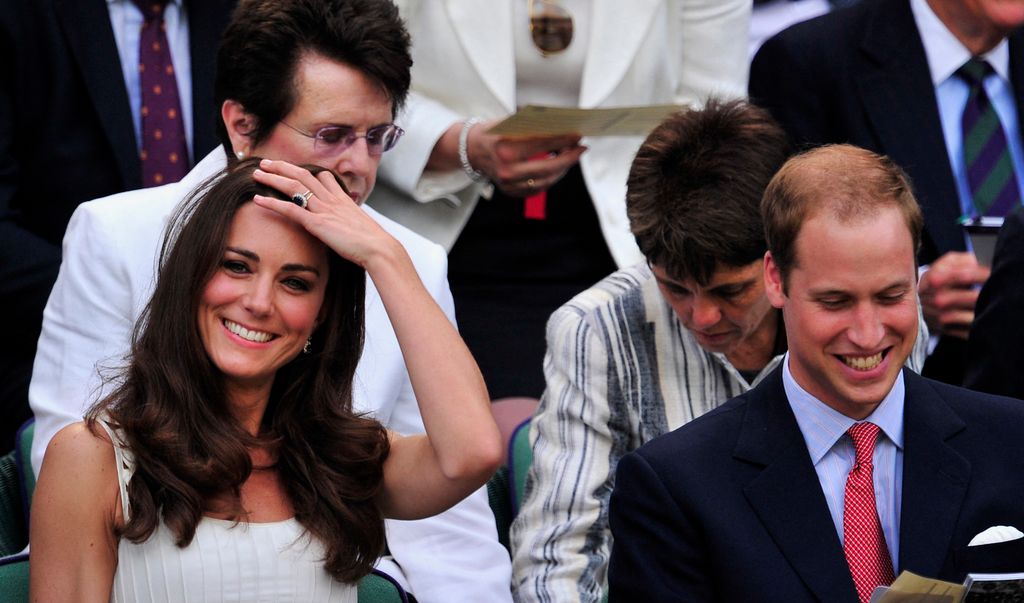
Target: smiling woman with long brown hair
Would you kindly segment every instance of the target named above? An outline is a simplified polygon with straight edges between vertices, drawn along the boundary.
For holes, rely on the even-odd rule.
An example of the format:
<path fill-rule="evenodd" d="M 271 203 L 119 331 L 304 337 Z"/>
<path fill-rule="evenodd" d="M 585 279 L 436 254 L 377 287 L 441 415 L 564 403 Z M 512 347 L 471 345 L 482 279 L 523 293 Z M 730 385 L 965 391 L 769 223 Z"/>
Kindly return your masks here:
<path fill-rule="evenodd" d="M 384 544 L 383 517 L 410 519 L 438 514 L 480 486 L 499 463 L 500 443 L 480 373 L 456 331 L 422 286 L 403 247 L 354 204 L 330 171 L 310 171 L 286 163 L 251 160 L 235 165 L 183 207 L 169 234 L 154 295 L 137 331 L 121 386 L 89 412 L 85 422 L 66 427 L 51 442 L 40 477 L 32 519 L 32 598 L 39 601 L 182 600 L 216 594 L 213 599 L 355 601 L 354 581 L 369 571 Z M 372 277 L 399 339 L 428 434 L 404 438 L 351 411 L 352 380 L 362 349 L 365 275 Z"/>

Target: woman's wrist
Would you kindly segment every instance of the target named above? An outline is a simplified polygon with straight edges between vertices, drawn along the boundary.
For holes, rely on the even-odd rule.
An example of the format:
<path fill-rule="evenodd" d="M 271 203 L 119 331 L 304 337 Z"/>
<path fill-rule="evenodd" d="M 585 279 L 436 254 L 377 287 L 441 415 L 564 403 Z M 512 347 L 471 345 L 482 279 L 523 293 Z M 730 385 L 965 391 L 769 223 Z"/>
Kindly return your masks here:
<path fill-rule="evenodd" d="M 385 244 L 380 246 L 371 253 L 367 254 L 361 264 L 369 276 L 375 280 L 386 278 L 386 274 L 400 273 L 404 270 L 411 269 L 415 272 L 411 259 L 405 249 L 397 239 L 391 238 Z"/>
<path fill-rule="evenodd" d="M 486 175 L 474 168 L 470 161 L 468 152 L 469 146 L 469 135 L 473 127 L 482 121 L 480 118 L 472 117 L 463 121 L 459 135 L 458 144 L 458 156 L 461 167 L 468 177 L 475 182 L 483 182 L 488 179 Z"/>
<path fill-rule="evenodd" d="M 463 122 L 457 121 L 452 123 L 435 143 L 425 167 L 429 171 L 446 172 L 461 169 L 458 154 L 458 142 Z"/>

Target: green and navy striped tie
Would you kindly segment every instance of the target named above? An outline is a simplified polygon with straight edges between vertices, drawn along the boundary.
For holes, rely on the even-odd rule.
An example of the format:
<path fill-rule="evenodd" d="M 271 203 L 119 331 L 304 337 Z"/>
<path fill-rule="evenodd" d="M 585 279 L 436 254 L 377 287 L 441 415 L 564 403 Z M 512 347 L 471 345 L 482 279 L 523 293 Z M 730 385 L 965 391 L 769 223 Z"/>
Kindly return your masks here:
<path fill-rule="evenodd" d="M 974 56 L 955 72 L 971 87 L 962 118 L 964 160 L 976 215 L 1004 216 L 1021 202 L 1020 192 L 1004 129 L 983 85 L 984 78 L 992 72 L 991 65 Z"/>

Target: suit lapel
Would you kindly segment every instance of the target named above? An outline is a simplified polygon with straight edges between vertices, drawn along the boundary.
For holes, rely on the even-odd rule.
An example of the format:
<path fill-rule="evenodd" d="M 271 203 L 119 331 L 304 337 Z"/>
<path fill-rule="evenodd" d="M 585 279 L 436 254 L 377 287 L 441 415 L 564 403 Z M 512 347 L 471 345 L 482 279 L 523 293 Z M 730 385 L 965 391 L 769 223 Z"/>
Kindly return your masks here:
<path fill-rule="evenodd" d="M 950 167 L 937 104 L 924 50 L 907 0 L 877 3 L 877 10 L 867 25 L 861 47 L 862 65 L 858 71 L 857 86 L 867 118 L 879 143 L 879 148 L 897 163 L 915 174 L 924 175 L 913 182 L 922 202 L 926 229 L 938 249 L 964 250 L 964 240 L 957 223 L 960 212 L 954 176 Z"/>
<path fill-rule="evenodd" d="M 141 187 L 141 169 L 132 122 L 131 111 L 124 84 L 124 79 L 107 9 L 103 0 L 54 0 L 54 10 L 62 32 L 77 63 L 91 102 L 95 109 L 118 163 L 122 178 L 127 190 Z"/>
<path fill-rule="evenodd" d="M 780 550 L 809 589 L 819 600 L 833 602 L 856 601 L 855 588 L 823 493 L 804 441 L 783 390 L 780 367 L 751 393 L 751 399 L 734 455 L 737 459 L 764 466 L 763 470 L 744 490 L 748 501 Z"/>
<path fill-rule="evenodd" d="M 516 76 L 512 22 L 512 4 L 506 0 L 443 0 L 454 30 L 468 58 L 475 68 L 479 76 L 509 113 L 516 110 L 516 97 L 515 90 Z"/>
<path fill-rule="evenodd" d="M 949 551 L 955 524 L 970 480 L 971 470 L 970 463 L 946 443 L 948 439 L 965 428 L 964 424 L 935 392 L 927 381 L 910 371 L 905 370 L 906 396 L 904 415 L 905 428 L 903 486 L 900 533 L 900 568 L 927 576 L 939 575 Z"/>
<path fill-rule="evenodd" d="M 658 0 L 593 0 L 591 15 L 592 22 L 580 92 L 580 106 L 586 108 L 598 106 L 618 85 L 634 61 L 636 53 L 647 35 L 658 12 L 666 4 Z M 670 18 L 667 14 L 662 18 Z"/>
<path fill-rule="evenodd" d="M 220 108 L 215 105 L 213 86 L 219 40 L 230 16 L 234 0 L 201 0 L 187 2 L 189 29 L 192 93 L 193 137 L 193 162 L 197 163 L 208 151 L 218 144 L 216 133 L 216 124 L 220 117 Z"/>

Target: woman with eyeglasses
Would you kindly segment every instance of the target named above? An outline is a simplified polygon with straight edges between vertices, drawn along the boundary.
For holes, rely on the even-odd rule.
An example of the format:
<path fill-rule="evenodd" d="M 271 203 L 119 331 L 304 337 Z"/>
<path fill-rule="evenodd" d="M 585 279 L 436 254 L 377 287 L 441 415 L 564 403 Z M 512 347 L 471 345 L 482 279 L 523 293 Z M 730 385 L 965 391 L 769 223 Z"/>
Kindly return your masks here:
<path fill-rule="evenodd" d="M 407 132 L 400 145 L 381 162 L 380 179 L 392 188 L 379 187 L 369 205 L 450 248 L 449 279 L 455 299 L 459 329 L 480 365 L 492 397 L 540 396 L 543 390 L 544 327 L 550 314 L 573 296 L 616 269 L 642 261 L 625 217 L 625 185 L 630 163 L 644 136 L 582 139 L 573 133 L 512 139 L 487 133 L 490 127 L 525 105 L 592 108 L 701 103 L 708 95 L 744 96 L 747 70 L 746 41 L 750 0 L 656 0 L 605 2 L 586 0 L 406 0 L 397 2 L 413 38 L 412 96 L 408 111 L 398 121 Z"/>
<path fill-rule="evenodd" d="M 510 139 L 488 133 L 489 128 L 526 105 L 596 108 L 669 104 L 698 105 L 711 95 L 745 97 L 750 0 L 399 0 L 398 5 L 412 34 L 412 99 L 398 122 L 407 132 L 399 145 L 381 163 L 379 185 L 369 200 L 370 206 L 449 247 L 449 280 L 454 297 L 459 330 L 479 363 L 492 398 L 519 396 L 539 397 L 545 389 L 545 326 L 550 314 L 574 296 L 620 267 L 642 262 L 625 211 L 626 176 L 644 137 L 586 137 L 571 134 Z M 567 487 L 573 501 L 567 502 L 553 493 L 562 491 L 552 480 L 564 479 L 564 467 L 537 468 L 537 458 L 577 458 L 601 447 L 568 451 L 560 441 L 545 434 L 563 433 L 567 421 L 597 442 L 610 436 L 600 428 L 614 418 L 590 392 L 580 393 L 591 403 L 579 409 L 579 417 L 554 412 L 554 403 L 542 398 L 531 429 L 535 449 L 550 451 L 536 458 L 532 484 L 512 532 L 514 599 L 520 602 L 599 602 L 604 581 L 609 541 L 587 530 L 605 510 L 597 501 L 602 497 Z M 599 454 L 587 466 L 599 474 L 603 462 Z M 549 379 L 559 380 L 558 365 L 549 363 Z"/>
<path fill-rule="evenodd" d="M 33 601 L 356 601 L 355 581 L 369 572 L 384 546 L 384 517 L 415 519 L 442 512 L 485 482 L 499 463 L 501 442 L 480 373 L 455 329 L 423 287 L 404 248 L 353 202 L 332 172 L 311 167 L 314 173 L 284 162 L 250 159 L 231 165 L 221 179 L 209 182 L 176 214 L 166 240 L 156 288 L 136 332 L 120 386 L 87 413 L 85 422 L 66 427 L 51 440 L 36 491 L 32 517 L 31 591 Z M 351 410 L 353 376 L 362 352 L 365 276 L 372 278 L 400 342 L 428 435 L 404 437 Z"/>

